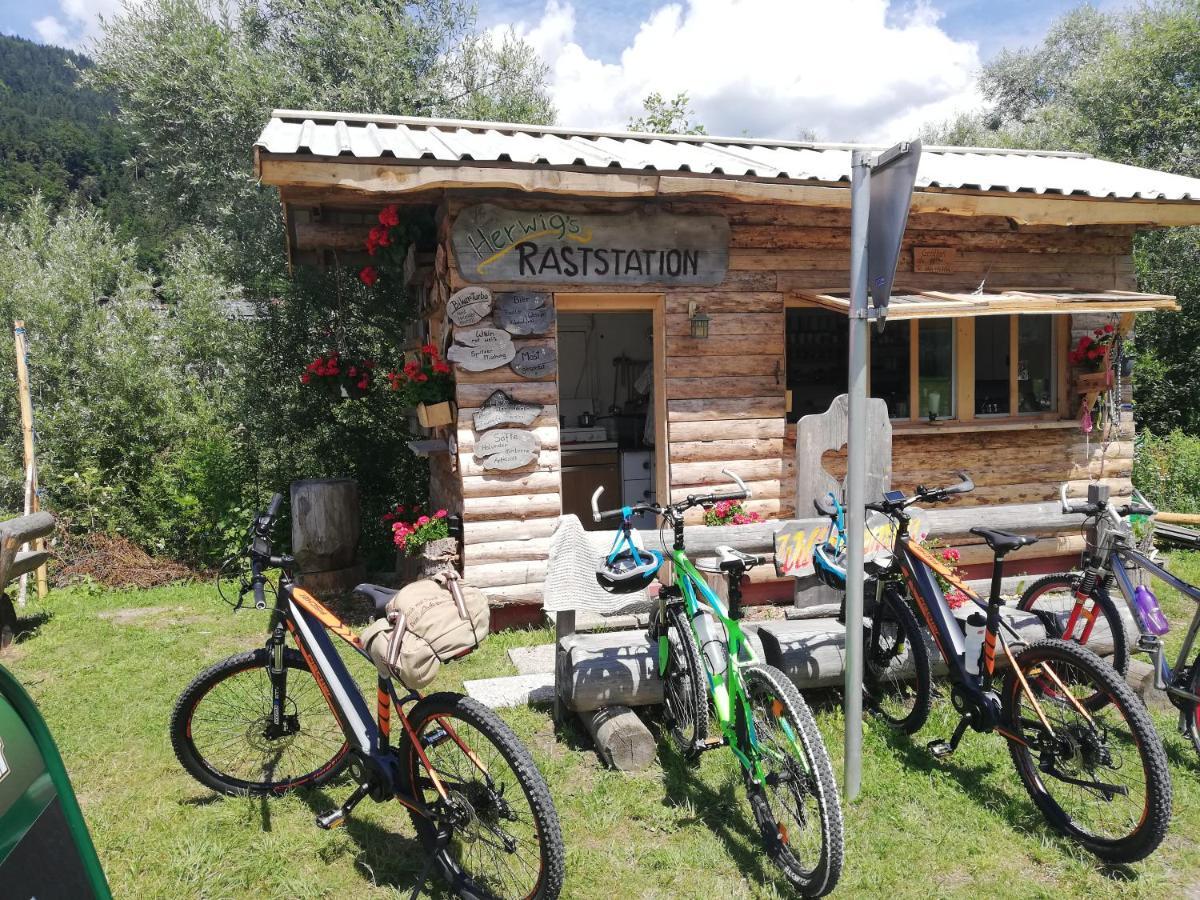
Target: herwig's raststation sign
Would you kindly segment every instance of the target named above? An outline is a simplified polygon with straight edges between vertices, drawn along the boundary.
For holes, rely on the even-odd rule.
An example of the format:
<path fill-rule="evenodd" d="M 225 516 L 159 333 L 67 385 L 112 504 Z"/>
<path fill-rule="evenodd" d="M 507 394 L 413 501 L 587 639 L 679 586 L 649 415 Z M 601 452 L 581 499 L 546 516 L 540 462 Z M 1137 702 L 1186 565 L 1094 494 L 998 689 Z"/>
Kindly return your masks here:
<path fill-rule="evenodd" d="M 462 278 L 473 283 L 605 284 L 622 285 L 715 285 L 722 282 L 729 265 L 729 224 L 722 216 L 685 216 L 662 213 L 597 214 L 548 210 L 518 210 L 482 203 L 464 210 L 453 222 L 452 243 Z"/>

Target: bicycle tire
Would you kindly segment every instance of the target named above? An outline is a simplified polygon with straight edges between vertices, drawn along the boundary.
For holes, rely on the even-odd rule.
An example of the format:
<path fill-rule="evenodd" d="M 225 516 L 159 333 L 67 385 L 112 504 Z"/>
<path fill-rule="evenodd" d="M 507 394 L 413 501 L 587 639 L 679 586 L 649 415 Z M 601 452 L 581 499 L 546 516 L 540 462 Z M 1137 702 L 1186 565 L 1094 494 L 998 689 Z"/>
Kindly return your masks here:
<path fill-rule="evenodd" d="M 1025 695 L 1015 671 L 1008 674 L 1004 683 L 1003 720 L 1014 735 L 1039 745 L 1037 760 L 1030 747 L 1009 739 L 1009 751 L 1022 783 L 1049 824 L 1110 864 L 1127 864 L 1143 859 L 1155 850 L 1166 835 L 1171 814 L 1172 792 L 1165 750 L 1145 708 L 1119 674 L 1088 649 L 1071 641 L 1047 639 L 1030 644 L 1016 656 L 1015 663 L 1033 690 L 1042 691 L 1041 706 L 1058 741 L 1050 744 L 1044 725 L 1021 712 Z M 1072 782 L 1068 778 L 1121 788 L 1121 772 L 1134 779 L 1138 771 L 1120 757 L 1131 743 L 1145 781 L 1142 804 L 1116 804 L 1121 795 L 1103 796 L 1104 790 Z M 1103 708 L 1092 712 L 1096 724 L 1088 724 L 1069 701 L 1061 698 L 1058 683 L 1104 692 L 1108 699 Z M 1133 824 L 1131 828 L 1118 822 L 1106 834 L 1082 822 L 1079 813 L 1063 808 L 1059 798 L 1086 800 L 1089 794 L 1099 802 L 1081 808 Z M 1115 741 L 1113 720 L 1119 716 L 1128 728 L 1128 740 Z M 1057 682 L 1042 671 L 1048 664 L 1058 677 Z M 1051 785 L 1062 784 L 1063 792 L 1052 794 Z M 1067 714 L 1078 719 L 1074 724 L 1065 721 Z M 1061 770 L 1062 766 L 1073 768 L 1075 775 Z"/>
<path fill-rule="evenodd" d="M 678 602 L 665 605 L 651 630 L 651 641 L 661 653 L 665 638 L 667 661 L 662 673 L 664 697 L 664 721 L 679 753 L 686 759 L 697 759 L 701 752 L 699 748 L 707 738 L 710 723 L 707 679 L 696 640 L 683 604 Z"/>
<path fill-rule="evenodd" d="M 292 648 L 284 649 L 285 671 L 293 671 L 309 680 L 296 682 L 294 677 L 288 679 L 289 699 L 302 728 L 309 717 L 300 718 L 301 712 L 310 711 L 318 724 L 311 730 L 319 747 L 329 746 L 328 756 L 314 751 L 311 757 L 315 764 L 304 762 L 299 771 L 280 777 L 256 778 L 235 776 L 216 760 L 209 759 L 197 742 L 197 711 L 221 684 L 243 675 L 261 672 L 267 688 L 264 707 L 260 702 L 252 718 L 238 720 L 230 714 L 237 711 L 227 703 L 215 711 L 210 721 L 224 725 L 227 737 L 221 739 L 230 752 L 239 752 L 246 747 L 264 749 L 263 757 L 275 756 L 277 765 L 297 742 L 278 738 L 275 743 L 257 730 L 266 723 L 270 712 L 270 686 L 265 671 L 271 655 L 265 647 L 232 656 L 202 671 L 179 696 L 171 715 L 169 729 L 175 755 L 185 770 L 204 786 L 226 795 L 279 795 L 303 786 L 320 786 L 340 774 L 348 762 L 348 743 L 320 688 L 300 653 Z M 253 702 L 252 684 L 243 688 L 240 683 L 234 695 Z M 254 766 L 252 755 L 245 757 L 248 775 Z M 244 728 L 244 741 L 239 743 L 235 732 Z M 278 770 L 264 764 L 263 771 L 272 773 Z M 294 693 L 291 689 L 296 683 L 305 686 Z M 302 695 L 303 710 L 294 700 Z"/>
<path fill-rule="evenodd" d="M 1184 723 L 1184 729 L 1189 737 L 1196 752 L 1200 755 L 1200 703 L 1186 701 L 1181 704 L 1181 713 Z M 1192 661 L 1189 691 L 1194 694 L 1200 694 L 1200 655 Z"/>
<path fill-rule="evenodd" d="M 753 712 L 755 732 L 760 742 L 772 741 L 773 724 L 787 723 L 803 758 L 797 767 L 794 751 L 786 740 L 782 746 L 784 763 L 779 772 L 769 771 L 765 784 L 756 784 L 746 775 L 747 796 L 767 855 L 784 874 L 792 887 L 804 896 L 819 897 L 833 891 L 840 877 L 844 851 L 843 825 L 837 786 L 828 754 L 809 708 L 793 684 L 780 670 L 768 665 L 752 665 L 741 670 L 747 698 Z M 808 797 L 816 802 L 819 847 L 811 864 L 799 858 L 796 849 L 803 823 L 812 819 L 788 805 L 788 801 L 798 808 Z M 786 795 L 780 798 L 779 784 L 784 784 Z M 759 753 L 759 758 L 766 764 L 770 756 Z"/>
<path fill-rule="evenodd" d="M 1047 607 L 1046 600 L 1056 594 L 1073 596 L 1081 576 L 1075 573 L 1055 573 L 1041 578 L 1030 584 L 1022 594 L 1018 606 L 1020 610 L 1038 615 L 1045 625 L 1048 638 L 1063 638 L 1063 625 L 1052 613 L 1057 611 Z M 1127 673 L 1130 655 L 1123 617 L 1103 585 L 1097 584 L 1091 598 L 1101 612 L 1113 639 L 1112 667 L 1122 675 Z M 1043 601 L 1043 606 L 1039 608 L 1038 602 Z"/>
<path fill-rule="evenodd" d="M 864 626 L 864 663 L 863 678 L 864 708 L 895 730 L 908 734 L 916 733 L 926 723 L 932 703 L 932 673 L 928 650 L 916 618 L 905 599 L 889 587 L 871 619 L 871 624 Z M 907 671 L 893 669 L 891 664 L 898 661 L 905 670 L 911 662 L 911 683 Z M 895 626 L 895 637 L 891 637 L 890 624 Z M 899 702 L 887 699 L 889 695 L 900 698 Z"/>
<path fill-rule="evenodd" d="M 441 826 L 432 819 L 410 810 L 413 824 L 426 850 L 434 857 L 439 872 L 458 896 L 469 898 L 522 897 L 551 900 L 559 895 L 564 878 L 565 852 L 559 820 L 547 786 L 527 748 L 495 712 L 472 699 L 459 694 L 444 692 L 423 697 L 407 714 L 412 731 L 407 729 L 399 747 L 401 790 L 424 800 L 431 808 L 444 806 L 412 742 L 415 734 L 445 786 L 455 810 L 467 821 L 459 826 Z M 505 793 L 511 782 L 501 772 L 501 765 L 515 780 L 531 814 L 527 830 L 537 842 L 538 866 L 532 886 L 525 885 L 514 894 L 493 889 L 497 879 L 468 869 L 466 859 L 474 848 L 480 852 L 487 839 L 469 827 L 500 834 L 499 820 L 516 824 L 518 815 Z M 490 784 L 479 778 L 479 769 L 448 733 L 442 723 L 453 718 L 453 730 L 485 766 Z M 519 825 L 511 823 L 503 834 L 511 840 Z M 511 858 L 529 869 L 526 856 Z M 514 872 L 507 859 L 501 858 L 505 869 Z M 484 741 L 492 747 L 491 754 L 483 747 Z M 463 778 L 464 771 L 476 780 Z"/>

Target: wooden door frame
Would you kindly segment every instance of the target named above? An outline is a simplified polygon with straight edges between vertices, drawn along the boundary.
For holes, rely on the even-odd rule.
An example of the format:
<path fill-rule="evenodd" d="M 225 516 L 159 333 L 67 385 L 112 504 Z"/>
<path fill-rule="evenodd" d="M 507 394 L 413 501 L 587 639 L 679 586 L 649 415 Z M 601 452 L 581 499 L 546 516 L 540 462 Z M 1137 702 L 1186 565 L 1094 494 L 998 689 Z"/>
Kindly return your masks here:
<path fill-rule="evenodd" d="M 665 293 L 603 293 L 555 292 L 555 306 L 558 313 L 574 313 L 595 314 L 629 312 L 648 312 L 652 313 L 653 395 L 652 399 L 655 417 L 655 490 L 658 503 L 670 503 L 669 451 L 667 438 Z M 559 386 L 559 405 L 561 410 L 561 390 Z M 555 339 L 557 347 L 557 323 Z"/>

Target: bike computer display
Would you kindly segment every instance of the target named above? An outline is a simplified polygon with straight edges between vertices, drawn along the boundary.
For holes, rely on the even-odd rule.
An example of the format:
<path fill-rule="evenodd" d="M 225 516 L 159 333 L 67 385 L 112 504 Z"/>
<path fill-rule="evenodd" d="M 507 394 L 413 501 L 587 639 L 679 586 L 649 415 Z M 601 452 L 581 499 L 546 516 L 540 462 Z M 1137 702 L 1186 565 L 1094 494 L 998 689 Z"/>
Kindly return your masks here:
<path fill-rule="evenodd" d="M 887 503 L 892 504 L 901 503 L 905 498 L 904 492 L 897 490 L 891 490 L 884 493 L 884 499 Z"/>

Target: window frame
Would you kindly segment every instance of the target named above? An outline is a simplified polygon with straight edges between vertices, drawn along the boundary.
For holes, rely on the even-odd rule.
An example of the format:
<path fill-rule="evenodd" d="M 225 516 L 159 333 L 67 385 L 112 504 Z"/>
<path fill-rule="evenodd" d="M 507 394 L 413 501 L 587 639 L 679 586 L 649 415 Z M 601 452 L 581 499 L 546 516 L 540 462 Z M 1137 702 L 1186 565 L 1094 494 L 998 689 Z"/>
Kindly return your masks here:
<path fill-rule="evenodd" d="M 1009 320 L 1009 359 L 1019 362 L 1020 315 L 1050 315 L 1052 323 L 1052 369 L 1055 381 L 1055 395 L 1050 411 L 1019 413 L 1018 364 L 1009 365 L 1009 412 L 1005 414 L 975 414 L 975 327 L 977 316 L 936 317 L 915 317 L 892 323 L 889 327 L 909 327 L 909 415 L 890 419 L 894 426 L 908 430 L 978 422 L 981 428 L 1029 427 L 1028 423 L 1063 421 L 1071 418 L 1067 352 L 1070 339 L 1070 315 L 1039 312 L 1002 314 Z M 923 318 L 948 319 L 953 323 L 952 361 L 953 411 L 931 423 L 919 414 L 919 380 L 920 376 L 919 325 Z M 828 309 L 818 304 L 799 298 L 788 298 L 785 302 L 784 330 L 787 325 L 786 309 Z M 870 355 L 875 344 L 872 339 L 868 342 L 867 379 L 870 393 Z M 786 396 L 791 392 L 785 378 L 782 386 Z M 784 415 L 791 414 L 789 402 Z M 786 340 L 784 369 L 786 373 Z"/>

